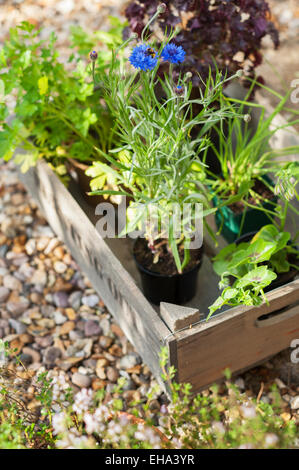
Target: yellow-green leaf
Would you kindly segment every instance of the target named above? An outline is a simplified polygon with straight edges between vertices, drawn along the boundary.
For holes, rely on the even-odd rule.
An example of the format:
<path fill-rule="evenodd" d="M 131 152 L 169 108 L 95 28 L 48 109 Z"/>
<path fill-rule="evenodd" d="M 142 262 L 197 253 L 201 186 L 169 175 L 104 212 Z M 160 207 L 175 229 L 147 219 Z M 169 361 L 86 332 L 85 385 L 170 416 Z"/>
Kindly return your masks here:
<path fill-rule="evenodd" d="M 39 90 L 40 95 L 45 95 L 48 89 L 48 78 L 47 76 L 43 76 L 38 80 L 38 84 Z"/>

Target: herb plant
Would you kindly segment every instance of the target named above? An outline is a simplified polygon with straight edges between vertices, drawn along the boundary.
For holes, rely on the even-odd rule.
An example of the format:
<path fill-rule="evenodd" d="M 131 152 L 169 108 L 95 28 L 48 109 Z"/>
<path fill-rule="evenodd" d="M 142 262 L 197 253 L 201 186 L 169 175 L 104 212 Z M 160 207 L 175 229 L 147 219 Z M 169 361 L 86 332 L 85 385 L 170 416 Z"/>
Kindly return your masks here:
<path fill-rule="evenodd" d="M 218 147 L 212 142 L 212 149 L 221 170 L 216 174 L 210 169 L 206 170 L 210 177 L 211 198 L 215 198 L 219 211 L 223 207 L 238 203 L 238 210 L 242 209 L 243 215 L 242 220 L 244 221 L 247 210 L 252 209 L 257 209 L 264 212 L 270 219 L 273 224 L 275 216 L 283 217 L 274 197 L 274 183 L 270 179 L 286 165 L 279 157 L 298 154 L 299 150 L 299 144 L 279 149 L 272 149 L 270 143 L 272 138 L 282 129 L 287 129 L 298 123 L 298 119 L 280 124 L 275 124 L 275 118 L 284 108 L 289 96 L 289 92 L 283 97 L 278 94 L 279 102 L 270 115 L 266 115 L 266 111 L 263 106 L 248 101 L 249 92 L 243 101 L 224 97 L 224 101 L 232 105 L 239 104 L 238 112 L 244 115 L 243 121 L 234 116 L 226 120 L 224 130 L 215 124 L 214 130 L 218 136 Z M 255 109 L 260 113 L 257 121 L 253 126 L 250 119 Z M 260 192 L 263 187 L 267 190 L 267 200 L 264 194 Z M 278 95 L 267 87 L 262 86 L 274 94 Z M 243 227 L 241 222 L 240 232 Z"/>
<path fill-rule="evenodd" d="M 90 81 L 88 69 L 80 54 L 84 49 L 72 53 L 67 64 L 61 63 L 55 45 L 56 38 L 53 32 L 48 40 L 40 40 L 40 31 L 26 21 L 10 31 L 10 37 L 5 43 L 0 52 L 1 71 L 0 76 L 1 101 L 0 106 L 0 120 L 2 129 L 0 133 L 0 155 L 6 160 L 10 159 L 18 147 L 25 149 L 27 153 L 20 153 L 15 157 L 24 172 L 40 158 L 44 158 L 61 174 L 65 174 L 65 160 L 69 157 L 88 162 L 99 159 L 99 154 L 93 149 L 96 144 L 104 153 L 114 146 L 113 121 L 105 103 L 100 101 L 99 92 L 94 89 L 94 83 Z M 105 68 L 106 60 L 110 58 L 109 45 L 115 35 L 106 33 L 107 47 L 103 47 L 97 61 L 99 68 Z M 73 38 L 73 47 L 77 48 L 78 36 Z M 82 38 L 84 32 L 81 30 L 76 33 Z M 87 43 L 89 36 L 85 36 Z"/>
<path fill-rule="evenodd" d="M 249 305 L 259 306 L 264 300 L 267 302 L 264 291 L 277 277 L 278 274 L 289 272 L 292 269 L 299 270 L 299 253 L 293 241 L 290 244 L 290 232 L 280 231 L 272 224 L 263 227 L 250 241 L 241 243 L 237 245 L 233 243 L 227 246 L 220 251 L 213 260 L 213 267 L 215 271 L 221 278 L 219 285 L 223 290 L 221 294 L 209 308 L 209 314 L 208 318 L 217 310 L 221 308 L 225 305 L 233 306 L 244 305 L 251 306 Z"/>
<path fill-rule="evenodd" d="M 222 449 L 298 448 L 298 434 L 295 417 L 289 420 L 283 419 L 283 402 L 274 384 L 268 394 L 271 403 L 267 403 L 241 392 L 230 379 L 229 370 L 225 371 L 226 383 L 222 391 L 218 385 L 214 385 L 204 392 L 193 395 L 190 383 L 179 384 L 174 381 L 175 369 L 167 367 L 168 355 L 165 347 L 160 354 L 163 380 L 169 383 L 169 401 L 163 403 L 160 408 L 155 409 L 161 389 L 153 382 L 147 393 L 146 399 L 126 403 L 123 392 L 126 380 L 122 377 L 109 393 L 106 389 L 95 391 L 91 389 L 81 389 L 76 395 L 67 382 L 65 373 L 51 371 L 39 373 L 32 377 L 32 371 L 16 369 L 9 361 L 9 354 L 5 364 L 0 364 L 0 449 L 141 449 Z M 28 382 L 34 390 L 35 410 L 24 399 L 28 393 Z M 0 353 L 4 345 L 0 339 Z"/>
<path fill-rule="evenodd" d="M 126 229 L 127 233 L 139 228 L 145 212 L 149 212 L 154 204 L 158 210 L 158 224 L 169 216 L 169 225 L 165 231 L 152 232 L 157 227 L 152 224 L 145 225 L 145 237 L 156 262 L 159 258 L 159 249 L 160 239 L 168 239 L 168 250 L 173 256 L 179 274 L 187 265 L 190 258 L 189 245 L 191 241 L 185 226 L 195 224 L 195 211 L 181 221 L 177 237 L 174 226 L 174 205 L 180 208 L 182 214 L 184 203 L 202 203 L 204 207 L 203 217 L 216 209 L 210 209 L 203 184 L 205 177 L 205 166 L 198 157 L 203 154 L 209 145 L 208 132 L 213 125 L 234 113 L 233 108 L 223 105 L 219 108 L 215 104 L 221 97 L 223 84 L 227 82 L 219 72 L 208 77 L 204 90 L 200 90 L 201 97 L 197 100 L 191 98 L 192 84 L 188 79 L 190 74 L 181 75 L 175 83 L 171 74 L 165 73 L 163 78 L 159 77 L 158 71 L 161 58 L 169 61 L 170 67 L 183 61 L 185 56 L 183 49 L 172 42 L 173 35 L 158 47 L 153 43 L 144 41 L 133 49 L 128 61 L 137 70 L 126 72 L 125 68 L 118 70 L 120 61 L 113 57 L 109 74 L 98 75 L 103 97 L 116 121 L 118 137 L 123 146 L 113 150 L 105 157 L 111 165 L 105 169 L 113 176 L 120 191 L 96 191 L 91 194 L 120 194 L 131 199 L 127 213 L 128 223 Z M 158 100 L 155 91 L 158 84 L 163 90 L 165 98 Z M 192 114 L 192 104 L 199 104 L 201 110 L 197 115 Z M 159 12 L 151 19 L 142 34 L 143 39 L 147 30 Z M 183 261 L 179 255 L 179 246 L 183 246 L 184 253 Z M 191 132 L 197 126 L 197 137 L 191 138 Z M 95 164 L 101 172 L 104 165 Z"/>

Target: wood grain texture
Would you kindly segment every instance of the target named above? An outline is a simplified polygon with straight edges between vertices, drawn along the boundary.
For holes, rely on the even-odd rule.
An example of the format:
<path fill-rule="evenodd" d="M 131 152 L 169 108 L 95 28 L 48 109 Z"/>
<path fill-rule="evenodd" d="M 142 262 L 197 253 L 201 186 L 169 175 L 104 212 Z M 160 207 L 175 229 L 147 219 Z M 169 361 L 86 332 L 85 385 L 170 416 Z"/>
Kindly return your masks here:
<path fill-rule="evenodd" d="M 281 288 L 276 289 L 267 294 L 270 305 L 263 304 L 259 308 L 247 307 L 239 307 L 233 308 L 214 318 L 195 327 L 176 334 L 177 346 L 177 354 L 178 380 L 189 382 L 194 386 L 194 390 L 198 390 L 220 379 L 223 375 L 223 371 L 228 367 L 233 373 L 245 369 L 280 351 L 289 347 L 292 340 L 299 337 L 299 279 Z M 270 314 L 283 308 L 281 316 L 273 316 L 275 320 L 261 327 L 256 322 L 261 316 Z"/>
<path fill-rule="evenodd" d="M 160 302 L 160 313 L 161 317 L 165 322 L 169 328 L 172 332 L 176 332 L 181 329 L 199 321 L 201 317 L 200 313 L 197 309 L 176 305 L 164 302 Z"/>

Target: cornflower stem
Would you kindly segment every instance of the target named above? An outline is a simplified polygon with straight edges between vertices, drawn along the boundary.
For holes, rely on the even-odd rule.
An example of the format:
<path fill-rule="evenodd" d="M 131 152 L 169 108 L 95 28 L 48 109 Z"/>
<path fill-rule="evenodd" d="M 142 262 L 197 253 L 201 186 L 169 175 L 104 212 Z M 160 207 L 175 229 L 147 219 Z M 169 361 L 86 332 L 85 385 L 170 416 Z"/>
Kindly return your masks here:
<path fill-rule="evenodd" d="M 141 41 L 143 42 L 145 37 L 145 33 L 146 33 L 150 26 L 156 19 L 160 14 L 160 12 L 159 7 L 156 12 L 150 19 L 143 29 L 141 35 Z"/>

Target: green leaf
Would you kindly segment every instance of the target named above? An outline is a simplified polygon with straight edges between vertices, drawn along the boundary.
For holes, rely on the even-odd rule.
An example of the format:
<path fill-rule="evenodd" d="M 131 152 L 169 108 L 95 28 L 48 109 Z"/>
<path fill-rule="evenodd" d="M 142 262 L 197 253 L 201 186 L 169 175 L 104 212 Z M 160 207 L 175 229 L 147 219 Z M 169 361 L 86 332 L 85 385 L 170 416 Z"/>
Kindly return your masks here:
<path fill-rule="evenodd" d="M 268 261 L 276 250 L 276 245 L 275 241 L 269 241 L 259 238 L 258 239 L 253 242 L 255 243 L 250 243 L 249 247 L 248 248 L 245 252 L 249 259 L 247 260 L 251 263 L 260 263 L 266 261 Z"/>
<path fill-rule="evenodd" d="M 29 66 L 31 58 L 31 50 L 26 50 L 21 56 L 20 58 L 20 62 L 23 66 L 24 70 L 25 69 Z"/>
<path fill-rule="evenodd" d="M 30 152 L 22 153 L 18 153 L 16 154 L 14 159 L 15 163 L 21 166 L 21 171 L 22 173 L 26 173 L 30 168 L 31 167 L 35 166 L 39 156 L 38 150 Z"/>
<path fill-rule="evenodd" d="M 277 278 L 277 275 L 271 270 L 267 266 L 263 265 L 251 271 L 245 275 L 240 279 L 236 281 L 235 286 L 237 288 L 244 288 L 250 285 L 257 286 L 263 288 L 269 285 L 273 280 Z"/>
<path fill-rule="evenodd" d="M 5 92 L 5 86 L 4 81 L 0 79 L 0 103 L 3 103 L 4 102 Z"/>
<path fill-rule="evenodd" d="M 48 77 L 46 76 L 42 76 L 38 81 L 38 86 L 40 95 L 45 95 L 47 93 L 48 87 Z"/>

